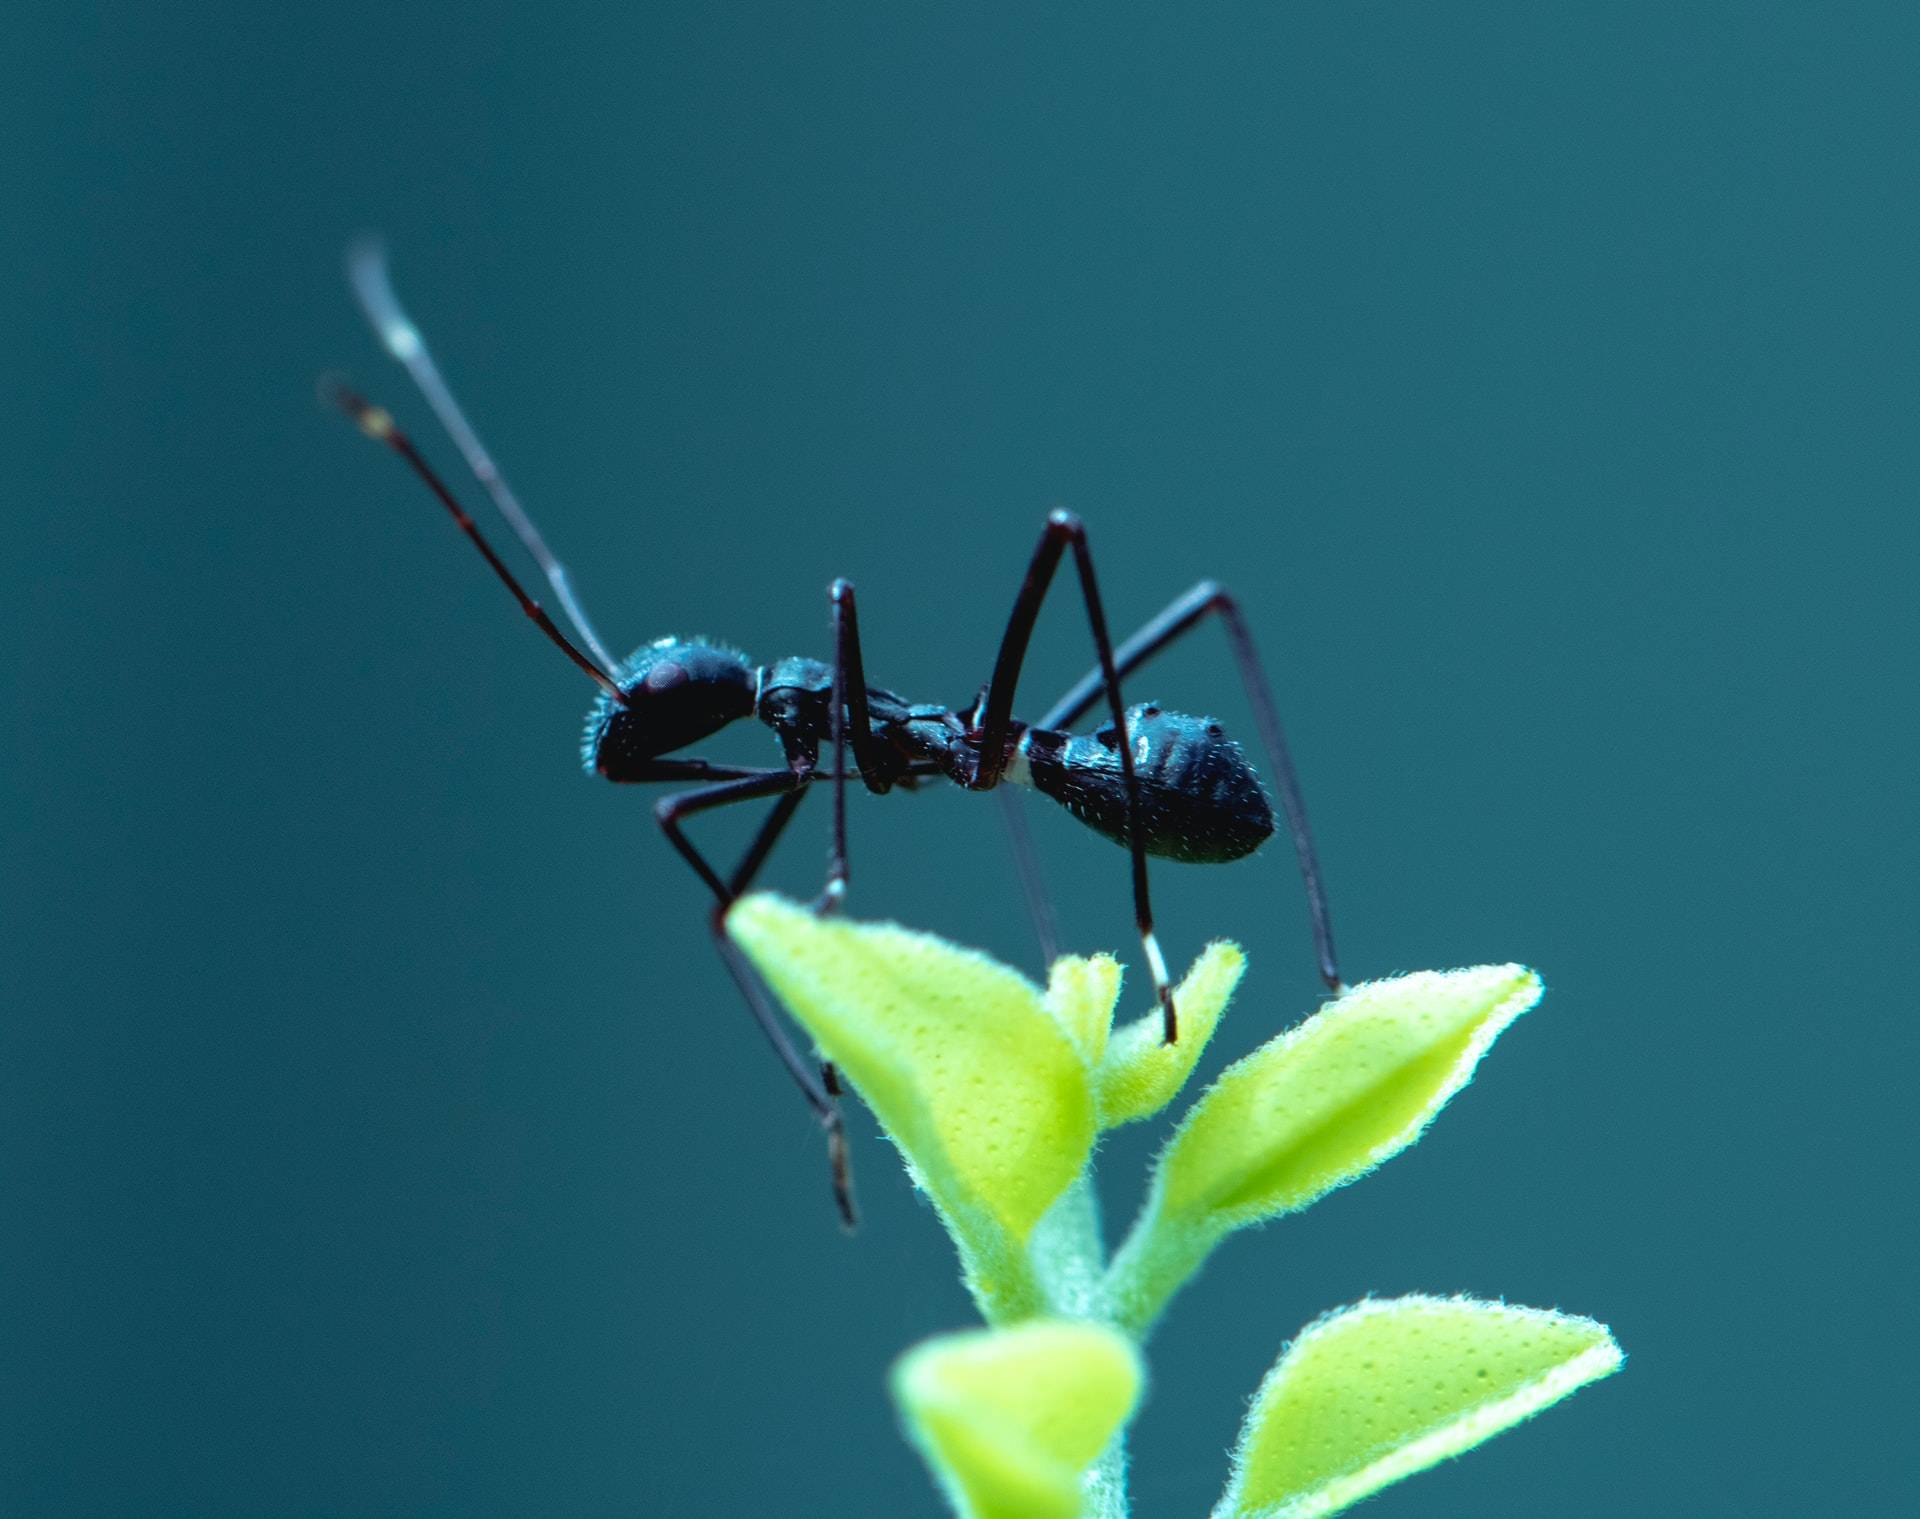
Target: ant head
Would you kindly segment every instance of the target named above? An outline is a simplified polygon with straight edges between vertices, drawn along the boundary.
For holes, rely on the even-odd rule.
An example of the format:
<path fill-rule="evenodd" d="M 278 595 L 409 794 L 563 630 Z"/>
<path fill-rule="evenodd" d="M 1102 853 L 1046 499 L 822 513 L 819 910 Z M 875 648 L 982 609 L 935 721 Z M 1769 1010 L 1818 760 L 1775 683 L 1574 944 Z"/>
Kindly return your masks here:
<path fill-rule="evenodd" d="M 589 714 L 581 754 L 586 770 L 616 782 L 644 779 L 647 762 L 705 738 L 730 722 L 753 714 L 758 671 L 741 652 L 710 643 L 664 638 L 643 647 L 623 663 L 615 675 L 625 703 L 603 693 Z"/>

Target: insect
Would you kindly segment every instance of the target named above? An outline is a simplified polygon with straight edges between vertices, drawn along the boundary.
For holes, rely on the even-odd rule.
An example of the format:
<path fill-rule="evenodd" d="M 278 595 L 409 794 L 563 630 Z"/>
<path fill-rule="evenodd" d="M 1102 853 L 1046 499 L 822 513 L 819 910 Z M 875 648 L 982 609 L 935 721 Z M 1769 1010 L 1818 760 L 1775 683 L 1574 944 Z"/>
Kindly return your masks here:
<path fill-rule="evenodd" d="M 334 379 L 322 390 L 366 435 L 396 452 L 436 497 L 531 620 L 600 690 L 587 722 L 582 754 L 587 770 L 618 783 L 690 783 L 655 803 L 658 826 L 714 897 L 709 931 L 754 1018 L 826 1135 L 837 1207 L 849 1226 L 854 1213 L 837 1075 L 830 1064 L 816 1067 L 795 1046 L 757 975 L 725 933 L 725 909 L 750 887 L 813 784 L 831 780 L 834 800 L 827 879 L 816 910 L 837 911 L 849 884 L 845 795 L 850 780 L 876 794 L 941 781 L 982 793 L 1012 782 L 1045 795 L 1129 852 L 1135 920 L 1169 1043 L 1178 1038 L 1178 1010 L 1152 921 L 1148 856 L 1203 863 L 1231 861 L 1253 852 L 1275 831 L 1272 805 L 1243 749 L 1213 720 L 1122 700 L 1121 681 L 1210 616 L 1221 622 L 1269 758 L 1303 880 L 1320 975 L 1331 990 L 1341 986 L 1326 899 L 1300 790 L 1268 683 L 1237 601 L 1214 581 L 1198 583 L 1116 647 L 1110 639 L 1084 523 L 1064 510 L 1048 515 L 1008 617 L 991 674 L 977 697 L 962 707 L 916 703 L 867 683 L 853 585 L 843 578 L 829 586 L 831 660 L 791 656 L 762 664 L 716 642 L 666 637 L 616 661 L 595 632 L 563 567 L 542 538 L 454 398 L 419 331 L 396 298 L 380 246 L 362 242 L 348 254 L 349 282 L 383 345 L 404 367 L 511 529 L 541 570 L 573 632 L 565 633 L 516 578 L 440 476 L 389 414 Z M 1030 725 L 1012 716 L 1016 686 L 1040 608 L 1062 559 L 1072 557 L 1098 663 Z M 729 872 L 717 869 L 686 834 L 687 819 L 712 809 L 757 801 L 772 803 L 745 853 Z M 681 751 L 748 717 L 773 730 L 782 763 L 754 768 L 717 764 Z M 1012 807 L 1007 809 L 1030 902 L 1040 900 L 1031 853 Z M 1107 720 L 1088 735 L 1070 731 L 1099 704 Z M 1036 907 L 1046 958 L 1052 959 L 1051 933 Z"/>

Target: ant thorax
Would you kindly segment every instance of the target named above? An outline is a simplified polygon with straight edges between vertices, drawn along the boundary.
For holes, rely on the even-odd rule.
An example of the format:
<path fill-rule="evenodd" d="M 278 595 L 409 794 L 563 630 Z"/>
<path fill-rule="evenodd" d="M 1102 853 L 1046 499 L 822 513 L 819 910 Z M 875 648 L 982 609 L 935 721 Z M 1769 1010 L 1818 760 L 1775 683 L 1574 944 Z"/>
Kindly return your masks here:
<path fill-rule="evenodd" d="M 872 789 L 884 791 L 918 767 L 921 774 L 929 765 L 950 780 L 959 778 L 951 766 L 949 748 L 960 727 L 950 710 L 936 705 L 916 705 L 883 688 L 865 686 L 862 692 L 872 739 L 858 759 L 860 778 Z M 783 659 L 760 671 L 754 715 L 778 735 L 790 756 L 803 756 L 808 765 L 817 763 L 821 749 L 833 742 L 833 667 L 819 660 L 797 656 Z"/>

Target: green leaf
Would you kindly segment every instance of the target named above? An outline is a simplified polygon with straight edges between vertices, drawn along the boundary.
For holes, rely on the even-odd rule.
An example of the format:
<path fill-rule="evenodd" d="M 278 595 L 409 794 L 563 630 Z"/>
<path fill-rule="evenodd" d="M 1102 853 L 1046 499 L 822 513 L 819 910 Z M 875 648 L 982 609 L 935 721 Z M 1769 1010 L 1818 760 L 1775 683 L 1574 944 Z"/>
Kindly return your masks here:
<path fill-rule="evenodd" d="M 1163 1016 L 1157 1008 L 1113 1033 L 1095 1072 L 1095 1087 L 1102 1128 L 1111 1128 L 1153 1116 L 1166 1106 L 1184 1085 L 1212 1036 L 1245 968 L 1244 954 L 1236 944 L 1220 941 L 1209 944 L 1174 992 L 1178 1018 L 1178 1039 L 1172 1044 L 1165 1043 Z"/>
<path fill-rule="evenodd" d="M 1074 1519 L 1083 1512 L 1083 1483 L 1087 1470 L 1132 1413 L 1144 1377 L 1138 1353 L 1125 1337 L 1103 1325 L 1034 1319 L 1012 1328 L 961 1333 L 930 1340 L 901 1357 L 892 1374 L 892 1389 L 907 1428 L 956 1512 L 965 1519 Z"/>
<path fill-rule="evenodd" d="M 1443 1105 L 1467 1080 L 1493 1039 L 1541 995 L 1538 977 L 1519 965 L 1409 975 L 1355 986 L 1296 1027 L 1228 1068 L 1190 1111 L 1158 1161 L 1148 1204 L 1114 1265 L 1110 1285 L 1117 1321 L 1142 1330 L 1227 1232 L 1307 1205 L 1412 1144 Z"/>
<path fill-rule="evenodd" d="M 1313 1324 L 1284 1352 L 1257 1392 L 1235 1453 L 1233 1477 L 1213 1519 L 1312 1519 L 1337 1512 L 1393 1482 L 1467 1450 L 1621 1366 L 1622 1354 L 1606 1327 L 1589 1319 L 1483 1301 L 1417 1297 L 1367 1302 L 1332 1313 Z"/>
<path fill-rule="evenodd" d="M 1492 1040 L 1540 996 L 1538 977 L 1521 967 L 1510 965 L 1441 973 L 1422 973 L 1356 986 L 1297 1027 L 1228 1069 L 1188 1116 L 1159 1167 L 1169 1213 L 1212 1216 L 1234 1227 L 1304 1206 L 1412 1144 L 1444 1103 L 1464 1085 Z"/>
<path fill-rule="evenodd" d="M 1088 1065 L 1079 1048 L 1046 1006 L 1038 986 L 982 955 L 897 926 L 826 918 L 773 895 L 755 894 L 733 904 L 727 929 L 826 1056 L 834 1061 L 875 1113 L 954 1237 L 982 1311 L 996 1322 L 1034 1312 L 1040 1300 L 1023 1248 L 1036 1222 L 1079 1175 L 1091 1151 L 1096 1131 Z"/>

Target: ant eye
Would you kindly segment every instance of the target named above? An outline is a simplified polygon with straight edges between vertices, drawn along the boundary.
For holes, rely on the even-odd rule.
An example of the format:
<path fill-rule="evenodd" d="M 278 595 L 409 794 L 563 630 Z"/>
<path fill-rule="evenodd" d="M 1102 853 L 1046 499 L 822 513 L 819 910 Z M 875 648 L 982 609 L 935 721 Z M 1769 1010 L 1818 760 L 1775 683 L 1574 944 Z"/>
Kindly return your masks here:
<path fill-rule="evenodd" d="M 646 675 L 643 686 L 650 691 L 663 691 L 684 683 L 689 679 L 688 671 L 681 664 L 668 660 L 656 664 Z"/>

